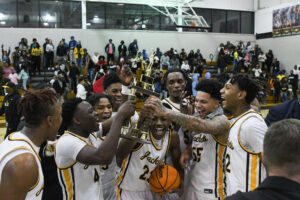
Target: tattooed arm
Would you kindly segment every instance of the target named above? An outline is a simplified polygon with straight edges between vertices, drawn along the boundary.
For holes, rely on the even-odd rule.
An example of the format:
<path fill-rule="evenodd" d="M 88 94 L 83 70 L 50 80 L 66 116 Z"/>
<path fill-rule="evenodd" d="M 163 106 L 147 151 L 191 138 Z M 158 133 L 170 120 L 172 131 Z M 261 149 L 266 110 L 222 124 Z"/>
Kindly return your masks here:
<path fill-rule="evenodd" d="M 217 136 L 221 135 L 226 134 L 229 132 L 230 127 L 230 123 L 226 118 L 225 116 L 217 116 L 215 117 L 211 120 L 205 120 L 197 117 L 191 116 L 176 112 L 166 108 L 161 104 L 160 100 L 156 98 L 152 98 L 152 100 L 144 106 L 147 107 L 157 114 L 157 115 L 161 115 L 166 117 L 177 124 L 191 131 L 206 133 L 211 134 Z"/>

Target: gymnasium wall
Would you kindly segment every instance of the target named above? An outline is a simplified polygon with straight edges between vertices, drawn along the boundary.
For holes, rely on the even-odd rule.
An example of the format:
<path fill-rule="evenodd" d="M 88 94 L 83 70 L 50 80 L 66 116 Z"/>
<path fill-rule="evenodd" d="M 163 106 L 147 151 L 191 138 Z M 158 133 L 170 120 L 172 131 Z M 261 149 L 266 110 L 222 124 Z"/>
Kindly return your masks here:
<path fill-rule="evenodd" d="M 9 45 L 13 50 L 22 37 L 28 38 L 28 43 L 31 44 L 33 38 L 37 38 L 38 42 L 42 45 L 47 37 L 53 40 L 53 43 L 56 49 L 59 41 L 64 37 L 68 43 L 71 35 L 74 35 L 76 40 L 81 40 L 83 47 L 88 49 L 89 53 L 98 52 L 104 55 L 104 48 L 110 38 L 112 39 L 116 46 L 119 46 L 120 40 L 124 40 L 127 46 L 136 38 L 140 49 L 145 48 L 149 54 L 151 48 L 161 47 L 160 48 L 162 52 L 169 50 L 172 47 L 178 50 L 184 47 L 186 51 L 199 48 L 204 57 L 209 61 L 209 54 L 214 53 L 214 60 L 216 60 L 217 48 L 220 43 L 226 43 L 226 41 L 230 41 L 234 44 L 241 40 L 246 42 L 250 40 L 253 44 L 255 41 L 254 35 L 233 34 L 186 32 L 178 33 L 180 32 L 156 31 L 140 31 L 118 30 L 95 30 L 87 29 L 89 30 L 77 29 L 50 29 L 2 28 L 0 32 L 0 44 L 5 44 L 5 50 Z"/>
<path fill-rule="evenodd" d="M 300 35 L 296 35 L 294 36 L 290 36 L 264 39 L 256 40 L 256 43 L 259 44 L 264 52 L 268 51 L 269 49 L 273 50 L 274 57 L 277 57 L 281 63 L 281 67 L 288 71 L 293 68 L 294 64 L 300 65 L 300 59 L 299 57 L 300 53 L 300 49 L 298 44 L 300 43 Z M 272 32 L 272 20 L 273 10 L 294 5 L 300 4 L 300 0 L 295 1 L 291 0 L 290 1 L 278 0 L 274 0 L 274 2 L 275 6 L 259 10 L 255 12 L 255 34 L 263 33 Z M 272 6 L 273 0 L 264 0 L 260 3 L 265 2 L 265 5 Z M 284 3 L 278 4 L 283 1 Z M 285 2 L 290 2 L 286 4 Z"/>

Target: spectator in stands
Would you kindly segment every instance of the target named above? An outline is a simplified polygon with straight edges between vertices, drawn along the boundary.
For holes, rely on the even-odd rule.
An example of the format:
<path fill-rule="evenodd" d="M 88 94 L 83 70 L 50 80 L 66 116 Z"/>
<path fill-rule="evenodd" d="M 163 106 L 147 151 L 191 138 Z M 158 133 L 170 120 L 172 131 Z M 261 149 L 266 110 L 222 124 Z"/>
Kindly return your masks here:
<path fill-rule="evenodd" d="M 276 76 L 279 80 L 280 81 L 284 78 L 286 77 L 283 71 L 283 70 L 278 72 L 280 73 Z"/>
<path fill-rule="evenodd" d="M 279 99 L 281 91 L 281 84 L 279 78 L 276 78 L 274 82 L 274 98 L 275 96 L 274 101 L 274 103 L 278 103 L 279 101 Z"/>
<path fill-rule="evenodd" d="M 87 91 L 84 85 L 85 85 L 85 80 L 83 76 L 81 76 L 80 78 L 79 76 L 77 88 L 77 92 L 76 96 L 77 98 L 81 98 L 81 99 L 85 100 L 87 95 Z"/>
<path fill-rule="evenodd" d="M 155 54 L 155 56 L 157 56 L 159 60 L 160 60 L 160 59 L 162 56 L 163 55 L 161 51 L 160 52 L 160 48 L 157 47 Z"/>
<path fill-rule="evenodd" d="M 269 50 L 267 54 L 266 55 L 266 59 L 267 71 L 270 72 L 271 72 L 271 67 L 273 62 L 273 58 L 274 58 L 272 50 Z"/>
<path fill-rule="evenodd" d="M 93 77 L 95 69 L 95 65 L 93 61 L 88 53 L 86 53 L 86 67 L 88 78 L 91 83 L 93 82 Z"/>
<path fill-rule="evenodd" d="M 103 56 L 99 56 L 98 60 L 97 65 L 96 71 L 100 71 L 98 70 L 103 69 L 105 73 L 107 70 L 107 62 L 105 61 L 105 57 Z"/>
<path fill-rule="evenodd" d="M 280 94 L 281 98 L 281 101 L 284 102 L 288 101 L 288 85 L 287 78 L 285 77 L 280 81 L 281 83 L 281 90 Z"/>
<path fill-rule="evenodd" d="M 19 51 L 19 47 L 15 47 L 15 50 L 12 54 L 12 58 L 15 70 L 16 68 L 17 70 L 17 68 L 19 65 L 19 59 L 21 55 L 21 52 Z"/>
<path fill-rule="evenodd" d="M 46 47 L 49 42 L 49 39 L 47 38 L 45 38 L 45 43 L 43 45 L 44 59 L 43 63 L 44 65 L 44 69 L 46 66 L 46 62 L 48 55 L 47 50 L 46 52 Z"/>
<path fill-rule="evenodd" d="M 20 77 L 22 85 L 22 88 L 25 90 L 27 90 L 27 84 L 29 77 L 27 70 L 27 67 L 24 65 L 22 65 L 21 68 Z"/>
<path fill-rule="evenodd" d="M 41 58 L 42 52 L 43 54 L 41 47 L 37 44 L 39 43 L 35 43 L 34 45 L 33 43 L 33 46 L 31 50 L 31 64 L 30 73 L 35 75 L 36 71 L 37 70 L 40 75 L 41 73 L 41 68 L 40 66 L 41 62 Z M 48 58 L 50 57 L 49 55 Z"/>
<path fill-rule="evenodd" d="M 193 64 L 193 60 L 194 62 L 195 55 L 193 50 L 191 50 L 188 55 L 188 62 L 191 67 Z"/>
<path fill-rule="evenodd" d="M 4 50 L 4 46 L 2 43 L 1 47 L 2 53 L 2 61 L 5 62 L 7 62 L 10 66 L 10 58 L 9 58 L 11 50 L 10 51 L 10 46 L 8 51 Z"/>
<path fill-rule="evenodd" d="M 142 56 L 143 54 L 143 60 L 149 60 L 149 57 L 147 53 L 146 54 L 146 49 L 143 49 Z"/>
<path fill-rule="evenodd" d="M 72 90 L 76 95 L 77 91 L 77 78 L 79 77 L 80 73 L 79 69 L 76 66 L 74 62 L 72 62 L 70 66 L 69 75 L 69 77 L 71 81 L 71 88 Z"/>
<path fill-rule="evenodd" d="M 233 57 L 232 70 L 235 71 L 237 67 L 238 59 L 239 57 L 238 50 L 236 47 L 233 54 Z"/>
<path fill-rule="evenodd" d="M 197 49 L 196 53 L 195 54 L 196 59 L 198 57 L 200 57 L 201 60 L 203 60 L 203 57 L 200 51 L 200 49 Z"/>
<path fill-rule="evenodd" d="M 291 86 L 293 94 L 293 98 L 297 98 L 298 81 L 299 79 L 298 80 L 298 75 L 296 74 L 294 74 L 294 70 L 292 70 L 291 69 L 290 74 L 288 78 L 288 82 Z"/>
<path fill-rule="evenodd" d="M 21 42 L 19 42 L 19 47 L 20 51 L 26 51 L 27 52 L 28 51 L 28 47 L 27 40 L 26 38 L 21 38 Z"/>
<path fill-rule="evenodd" d="M 118 45 L 119 58 L 122 57 L 127 57 L 127 48 L 125 44 L 124 45 L 124 40 L 121 40 L 119 47 Z"/>
<path fill-rule="evenodd" d="M 259 78 L 262 73 L 262 71 L 259 65 L 257 63 L 256 68 L 253 68 L 252 71 L 254 72 L 254 76 L 257 78 Z"/>
<path fill-rule="evenodd" d="M 7 128 L 5 138 L 11 133 L 16 131 L 20 120 L 20 114 L 19 114 L 17 106 L 20 98 L 20 96 L 16 88 L 16 85 L 11 82 L 7 82 L 4 87 L 4 90 L 5 94 L 4 99 L 2 103 L 2 106 L 0 110 L 0 115 L 1 117 L 4 113 L 5 115 L 7 125 L 6 128 Z"/>
<path fill-rule="evenodd" d="M 278 58 L 275 58 L 272 66 L 272 73 L 271 73 L 275 78 L 277 76 L 280 71 L 280 62 L 276 59 Z"/>
<path fill-rule="evenodd" d="M 49 43 L 46 46 L 47 57 L 46 58 L 46 68 L 49 70 L 54 70 L 54 46 L 51 39 L 49 39 Z"/>
<path fill-rule="evenodd" d="M 17 86 L 20 79 L 20 77 L 13 68 L 11 71 L 11 72 L 8 77 L 10 81 L 16 85 Z M 17 90 L 17 87 L 16 88 Z"/>
<path fill-rule="evenodd" d="M 15 71 L 14 67 L 13 67 L 9 65 L 7 64 L 9 63 L 3 62 L 3 73 L 4 71 L 3 77 L 6 79 L 8 79 L 8 77 L 12 70 Z"/>
<path fill-rule="evenodd" d="M 299 156 L 300 148 L 300 121 L 293 119 L 285 119 L 285 120 L 275 123 L 269 128 L 264 138 L 262 157 L 263 163 L 266 168 L 268 176 L 260 185 L 260 186 L 253 191 L 246 193 L 239 192 L 225 199 L 230 200 L 240 200 L 244 199 L 266 200 L 271 200 L 300 199 L 300 160 Z"/>
<path fill-rule="evenodd" d="M 298 75 L 298 78 L 300 78 L 300 71 L 297 66 L 298 65 L 294 65 L 293 73 L 294 75 Z"/>
<path fill-rule="evenodd" d="M 65 47 L 63 40 L 62 42 L 62 39 L 57 47 L 56 54 L 57 62 L 60 61 L 61 63 L 65 63 L 67 55 L 67 50 L 66 45 Z"/>
<path fill-rule="evenodd" d="M 34 47 L 36 44 L 39 48 L 40 46 L 40 44 L 38 43 L 36 38 L 33 38 L 33 41 L 31 45 L 30 44 L 29 52 L 31 52 L 31 51 Z"/>
<path fill-rule="evenodd" d="M 174 69 L 179 69 L 180 67 L 179 59 L 174 55 L 171 57 L 170 64 L 171 68 Z"/>
<path fill-rule="evenodd" d="M 53 86 L 54 90 L 55 90 L 59 97 L 59 100 L 62 104 L 64 101 L 63 96 L 61 95 L 65 94 L 67 85 L 66 84 L 65 79 L 64 81 L 64 76 L 61 74 L 60 74 L 56 77 L 58 78 L 54 81 Z"/>
<path fill-rule="evenodd" d="M 259 65 L 262 70 L 265 70 L 265 65 L 266 57 L 262 51 L 260 51 L 258 58 Z"/>
<path fill-rule="evenodd" d="M 64 46 L 67 50 L 67 54 L 69 51 L 69 45 L 65 42 L 65 38 L 62 38 L 62 43 L 63 41 Z"/>
<path fill-rule="evenodd" d="M 138 50 L 139 50 L 136 38 L 132 43 L 130 43 L 128 50 L 129 52 L 129 54 L 132 58 L 133 55 L 137 55 Z"/>
<path fill-rule="evenodd" d="M 179 56 L 179 60 L 181 64 L 186 60 L 187 60 L 187 55 L 184 48 L 183 49 L 182 47 L 181 52 Z"/>
<path fill-rule="evenodd" d="M 76 62 L 76 66 L 81 69 L 82 72 L 83 65 L 84 49 L 83 49 L 80 41 L 79 41 L 74 49 L 74 51 L 73 51 L 75 56 Z"/>
<path fill-rule="evenodd" d="M 162 66 L 167 66 L 169 71 L 170 67 L 170 59 L 166 52 L 165 51 L 164 56 L 163 54 L 160 60 L 161 68 L 162 70 Z"/>
<path fill-rule="evenodd" d="M 105 46 L 105 51 L 107 55 L 107 62 L 111 61 L 109 60 L 115 61 L 114 56 L 115 50 L 115 46 L 112 42 L 112 39 L 109 39 L 109 43 Z"/>
<path fill-rule="evenodd" d="M 190 67 L 188 63 L 188 60 L 184 60 L 184 61 L 181 66 L 181 69 L 185 71 L 186 73 L 190 73 Z"/>
<path fill-rule="evenodd" d="M 70 63 L 74 62 L 75 64 L 76 60 L 74 52 L 74 49 L 77 45 L 77 41 L 76 41 L 74 36 L 71 36 L 71 39 L 69 43 L 69 51 Z"/>
<path fill-rule="evenodd" d="M 221 49 L 218 55 L 217 65 L 218 69 L 218 72 L 219 74 L 224 72 L 224 71 L 227 66 L 225 59 L 225 54 L 223 49 Z"/>

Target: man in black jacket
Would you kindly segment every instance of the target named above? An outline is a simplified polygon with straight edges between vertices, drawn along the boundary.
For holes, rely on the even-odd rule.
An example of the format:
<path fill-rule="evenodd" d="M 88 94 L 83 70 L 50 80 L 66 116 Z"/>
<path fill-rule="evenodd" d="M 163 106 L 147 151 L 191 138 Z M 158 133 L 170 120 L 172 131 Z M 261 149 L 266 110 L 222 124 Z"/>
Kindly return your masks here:
<path fill-rule="evenodd" d="M 137 40 L 136 39 L 131 43 L 130 44 L 128 49 L 129 53 L 130 58 L 131 57 L 136 56 L 139 48 L 138 47 Z"/>
<path fill-rule="evenodd" d="M 127 49 L 126 45 L 125 45 L 123 40 L 122 39 L 121 43 L 118 48 L 119 56 L 119 60 L 121 57 L 126 58 L 127 54 Z"/>
<path fill-rule="evenodd" d="M 17 130 L 17 127 L 19 123 L 20 119 L 20 114 L 18 113 L 18 109 L 17 107 L 20 96 L 16 88 L 16 85 L 11 82 L 7 82 L 3 87 L 5 92 L 5 96 L 3 101 L 2 106 L 0 110 L 0 116 L 2 116 L 5 112 L 6 122 L 6 126 L 7 130 L 6 133 L 5 138 L 11 133 Z"/>
<path fill-rule="evenodd" d="M 267 170 L 268 177 L 262 182 L 258 188 L 251 192 L 245 193 L 239 192 L 225 199 L 228 200 L 293 200 L 300 199 L 300 158 L 299 154 L 300 150 L 300 121 L 295 119 L 286 119 L 272 124 L 265 135 L 262 156 L 263 162 Z"/>

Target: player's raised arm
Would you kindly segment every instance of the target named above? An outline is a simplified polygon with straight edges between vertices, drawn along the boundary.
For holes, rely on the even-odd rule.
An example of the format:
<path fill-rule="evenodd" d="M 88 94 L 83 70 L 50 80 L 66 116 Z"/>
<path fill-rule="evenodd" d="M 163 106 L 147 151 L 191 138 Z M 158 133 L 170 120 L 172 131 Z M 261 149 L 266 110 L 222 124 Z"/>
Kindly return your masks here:
<path fill-rule="evenodd" d="M 211 120 L 205 120 L 197 117 L 191 116 L 176 112 L 166 108 L 162 105 L 160 100 L 156 97 L 152 96 L 150 101 L 144 106 L 149 109 L 149 111 L 155 112 L 158 115 L 167 117 L 167 118 L 185 128 L 191 131 L 207 133 L 214 135 L 221 135 L 229 132 L 230 126 L 230 122 L 223 116 L 217 116 L 215 117 Z"/>

